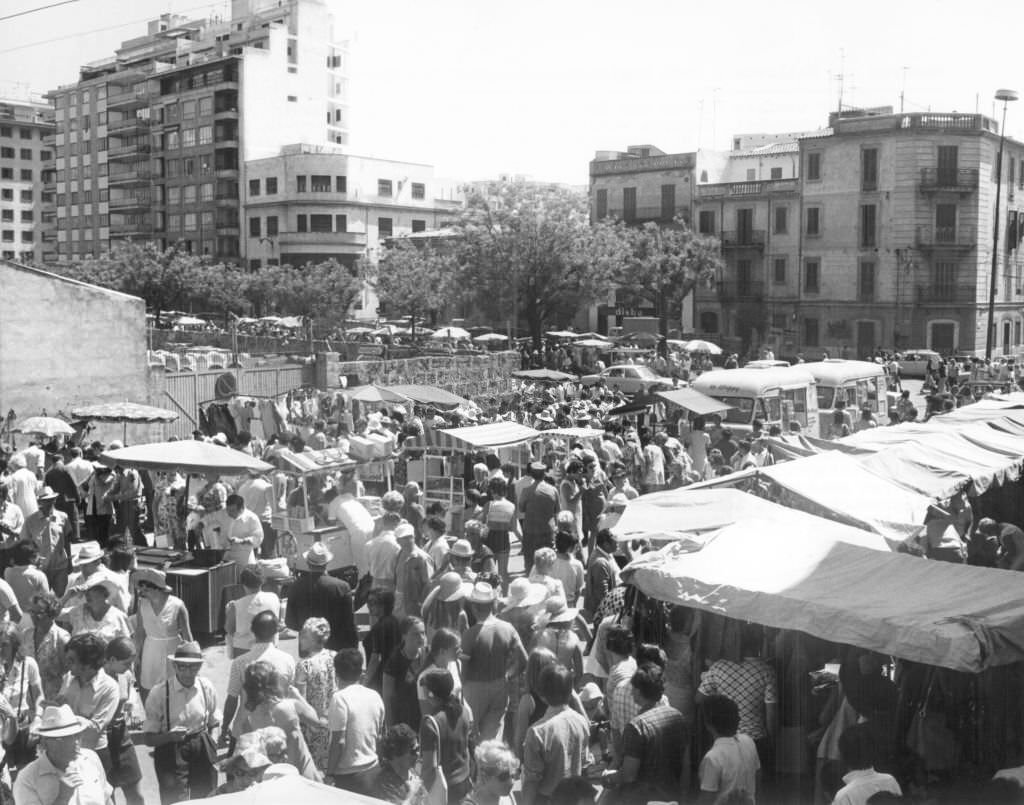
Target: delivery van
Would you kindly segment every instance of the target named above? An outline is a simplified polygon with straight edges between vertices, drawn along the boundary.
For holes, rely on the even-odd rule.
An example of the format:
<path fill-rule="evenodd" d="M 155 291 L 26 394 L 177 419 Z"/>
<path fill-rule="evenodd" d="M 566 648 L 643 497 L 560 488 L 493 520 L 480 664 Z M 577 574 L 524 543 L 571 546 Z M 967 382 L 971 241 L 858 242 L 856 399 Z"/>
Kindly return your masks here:
<path fill-rule="evenodd" d="M 820 437 L 827 438 L 837 400 L 844 401 L 854 423 L 860 418 L 860 411 L 866 408 L 872 412 L 876 421 L 881 425 L 889 424 L 889 409 L 896 403 L 888 397 L 886 375 L 883 366 L 874 362 L 839 359 L 828 359 L 821 361 L 801 364 L 801 368 L 810 373 L 817 382 L 817 404 L 820 416 Z"/>
<path fill-rule="evenodd" d="M 815 377 L 804 369 L 805 364 L 794 367 L 778 367 L 723 369 L 703 373 L 691 383 L 692 387 L 733 407 L 723 414 L 723 424 L 738 433 L 749 432 L 755 419 L 763 421 L 766 433 L 771 425 L 778 425 L 784 434 L 788 432 L 790 422 L 798 422 L 805 433 L 816 435 L 820 432 Z"/>

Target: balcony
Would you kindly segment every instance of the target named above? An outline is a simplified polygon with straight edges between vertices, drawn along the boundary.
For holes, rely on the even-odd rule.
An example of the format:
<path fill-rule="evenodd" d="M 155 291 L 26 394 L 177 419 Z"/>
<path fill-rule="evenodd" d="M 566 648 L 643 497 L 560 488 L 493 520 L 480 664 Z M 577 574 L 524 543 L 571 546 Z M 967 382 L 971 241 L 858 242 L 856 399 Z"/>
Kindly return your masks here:
<path fill-rule="evenodd" d="M 722 233 L 721 239 L 722 249 L 756 249 L 763 250 L 766 240 L 766 230 L 740 230 L 738 231 L 726 231 Z"/>
<path fill-rule="evenodd" d="M 138 237 L 151 235 L 153 230 L 152 222 L 148 220 L 128 221 L 119 222 L 112 220 L 110 223 L 110 235 L 122 237 Z"/>
<path fill-rule="evenodd" d="M 701 200 L 728 197 L 742 197 L 768 194 L 795 193 L 799 191 L 799 179 L 779 179 L 777 180 L 751 181 L 700 185 L 696 187 L 696 197 Z"/>
<path fill-rule="evenodd" d="M 150 97 L 148 92 L 137 92 L 133 90 L 114 94 L 108 94 L 107 99 L 107 106 L 108 110 L 112 109 L 127 110 L 142 108 L 149 105 Z"/>
<path fill-rule="evenodd" d="M 360 232 L 282 232 L 277 236 L 277 241 L 281 249 L 291 246 L 349 246 L 361 248 L 365 248 L 367 244 L 367 238 L 366 233 Z"/>
<path fill-rule="evenodd" d="M 42 232 L 42 240 L 45 242 L 57 242 L 57 229 L 50 229 Z"/>
<path fill-rule="evenodd" d="M 620 208 L 608 208 L 606 218 L 621 220 L 629 225 L 637 225 L 649 222 L 668 223 L 672 222 L 676 214 L 686 212 L 682 207 L 664 208 L 660 206 L 636 207 L 629 216 L 624 209 Z"/>
<path fill-rule="evenodd" d="M 916 243 L 919 248 L 926 249 L 963 250 L 975 248 L 977 244 L 976 228 L 972 226 L 918 226 L 916 230 Z"/>
<path fill-rule="evenodd" d="M 979 185 L 979 173 L 977 169 L 956 169 L 922 168 L 919 186 L 921 193 L 944 191 L 967 193 L 975 191 Z"/>
<path fill-rule="evenodd" d="M 148 164 L 132 170 L 116 173 L 111 173 L 108 178 L 108 183 L 110 187 L 129 185 L 148 184 L 158 175 Z"/>
<path fill-rule="evenodd" d="M 45 146 L 50 147 L 56 147 L 56 142 L 57 136 L 55 132 L 47 132 L 43 137 L 42 141 Z"/>
<path fill-rule="evenodd" d="M 111 196 L 108 203 L 111 211 L 123 211 L 133 209 L 148 209 L 153 204 L 152 197 L 149 193 L 141 193 L 119 196 Z"/>
<path fill-rule="evenodd" d="M 916 301 L 920 304 L 973 304 L 979 301 L 977 285 L 971 284 L 938 285 L 930 284 L 928 285 L 917 285 L 916 290 Z"/>
<path fill-rule="evenodd" d="M 108 120 L 108 133 L 139 131 L 147 130 L 150 126 L 151 122 L 149 118 L 143 118 L 136 116 L 130 116 L 117 120 Z"/>
<path fill-rule="evenodd" d="M 127 159 L 137 158 L 140 155 L 151 153 L 151 146 L 148 142 L 144 143 L 138 142 L 115 147 L 109 147 L 107 156 L 109 161 L 119 161 Z"/>
<path fill-rule="evenodd" d="M 760 281 L 722 281 L 717 283 L 718 298 L 722 303 L 739 302 L 749 302 L 762 301 L 764 294 L 764 284 Z"/>

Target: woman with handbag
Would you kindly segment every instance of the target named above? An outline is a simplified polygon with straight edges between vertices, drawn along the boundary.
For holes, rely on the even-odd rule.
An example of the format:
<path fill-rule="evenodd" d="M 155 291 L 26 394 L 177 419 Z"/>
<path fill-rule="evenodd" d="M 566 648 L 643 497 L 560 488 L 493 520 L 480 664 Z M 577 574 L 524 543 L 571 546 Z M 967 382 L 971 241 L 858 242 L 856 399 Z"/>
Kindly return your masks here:
<path fill-rule="evenodd" d="M 192 641 L 179 646 L 170 658 L 174 676 L 156 683 L 146 701 L 143 734 L 145 744 L 154 748 L 154 763 L 163 805 L 190 799 L 200 799 L 210 795 L 217 785 L 217 751 L 211 733 L 219 724 L 216 693 L 211 682 L 198 674 L 204 660 L 199 645 Z"/>
<path fill-rule="evenodd" d="M 2 741 L 5 752 L 3 763 L 6 770 L 17 771 L 36 757 L 35 739 L 30 735 L 30 727 L 36 714 L 36 709 L 43 696 L 40 673 L 36 660 L 21 653 L 21 635 L 13 623 L 0 623 L 0 716 L 2 720 Z"/>

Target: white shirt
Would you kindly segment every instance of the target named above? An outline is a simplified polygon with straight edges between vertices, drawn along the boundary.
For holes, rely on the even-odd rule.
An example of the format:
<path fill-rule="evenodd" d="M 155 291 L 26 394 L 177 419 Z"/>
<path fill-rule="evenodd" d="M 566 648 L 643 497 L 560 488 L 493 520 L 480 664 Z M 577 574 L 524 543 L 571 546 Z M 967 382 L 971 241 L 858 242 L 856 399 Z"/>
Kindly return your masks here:
<path fill-rule="evenodd" d="M 752 796 L 756 796 L 757 771 L 760 767 L 757 750 L 753 740 L 746 734 L 738 734 L 732 737 L 718 737 L 700 763 L 699 771 L 700 791 L 717 792 L 716 801 L 721 801 L 727 793 L 735 789 L 745 790 Z"/>
<path fill-rule="evenodd" d="M 21 805 L 52 805 L 60 799 L 62 783 L 73 790 L 72 805 L 107 805 L 114 790 L 107 782 L 106 775 L 99 757 L 91 750 L 82 748 L 75 759 L 62 771 L 57 769 L 43 752 L 17 775 L 13 788 L 14 801 Z"/>
<path fill-rule="evenodd" d="M 93 475 L 94 469 L 91 463 L 83 458 L 79 457 L 67 462 L 65 466 L 77 487 L 81 488 Z"/>
<path fill-rule="evenodd" d="M 246 508 L 240 512 L 237 517 L 228 519 L 226 538 L 226 560 L 233 561 L 241 567 L 256 563 L 255 550 L 259 548 L 263 539 L 263 532 L 261 520 L 254 512 Z M 230 541 L 234 539 L 243 539 L 249 542 L 235 544 Z"/>
<path fill-rule="evenodd" d="M 349 774 L 374 768 L 377 764 L 377 740 L 384 733 L 385 711 L 383 702 L 378 692 L 359 684 L 352 684 L 335 693 L 330 704 L 328 715 L 330 733 L 341 733 L 343 750 L 336 766 L 326 771 L 330 774 Z"/>
<path fill-rule="evenodd" d="M 449 553 L 450 548 L 447 537 L 442 534 L 432 541 L 426 547 L 426 552 L 430 558 L 435 568 L 441 568 L 445 566 L 445 561 Z"/>
<path fill-rule="evenodd" d="M 394 582 L 396 573 L 397 559 L 400 549 L 393 531 L 385 531 L 370 541 L 367 545 L 367 550 L 370 572 L 373 579 Z"/>
<path fill-rule="evenodd" d="M 257 515 L 261 521 L 270 523 L 274 509 L 274 496 L 273 486 L 270 481 L 262 477 L 250 477 L 239 485 L 236 492 L 243 498 L 247 510 L 251 511 Z"/>
<path fill-rule="evenodd" d="M 10 476 L 9 483 L 12 502 L 19 506 L 25 519 L 38 510 L 36 495 L 39 485 L 36 475 L 29 468 L 20 468 Z"/>
<path fill-rule="evenodd" d="M 832 801 L 832 805 L 866 805 L 870 797 L 879 791 L 886 791 L 902 796 L 901 788 L 895 778 L 888 774 L 876 772 L 873 768 L 854 770 L 843 776 L 844 787 L 839 790 Z"/>

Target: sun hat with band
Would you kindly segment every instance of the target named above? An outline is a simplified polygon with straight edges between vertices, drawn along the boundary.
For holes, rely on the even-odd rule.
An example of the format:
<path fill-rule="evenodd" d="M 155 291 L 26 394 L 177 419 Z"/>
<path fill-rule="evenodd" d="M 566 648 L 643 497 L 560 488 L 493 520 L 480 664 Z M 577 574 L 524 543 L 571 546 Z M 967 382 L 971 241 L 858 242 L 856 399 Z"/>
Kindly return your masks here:
<path fill-rule="evenodd" d="M 183 664 L 194 664 L 201 665 L 204 661 L 199 644 L 194 641 L 181 643 L 172 655 L 167 658 L 174 663 Z"/>
<path fill-rule="evenodd" d="M 44 486 L 43 489 L 35 496 L 38 502 L 53 500 L 55 500 L 60 496 L 49 486 Z"/>
<path fill-rule="evenodd" d="M 476 582 L 473 586 L 467 600 L 471 603 L 478 604 L 492 604 L 498 599 L 497 592 L 493 586 L 487 582 Z"/>
<path fill-rule="evenodd" d="M 310 548 L 302 554 L 303 558 L 310 567 L 323 567 L 329 564 L 333 560 L 334 556 L 322 542 L 315 542 Z"/>
<path fill-rule="evenodd" d="M 564 596 L 556 595 L 549 598 L 546 603 L 546 614 L 541 616 L 543 620 L 547 625 L 573 622 L 576 618 L 579 612 L 578 608 L 572 608 L 568 607 L 567 602 Z"/>
<path fill-rule="evenodd" d="M 467 559 L 472 559 L 474 554 L 471 543 L 465 539 L 459 539 L 450 547 L 449 555 L 456 558 Z"/>
<path fill-rule="evenodd" d="M 528 607 L 535 606 L 541 603 L 547 595 L 547 589 L 544 585 L 531 582 L 528 578 L 521 577 L 514 580 L 509 586 L 508 595 L 503 601 L 505 608 Z"/>
<path fill-rule="evenodd" d="M 136 587 L 144 582 L 166 592 L 170 592 L 171 588 L 166 581 L 166 574 L 162 571 L 151 568 L 140 568 L 134 572 L 134 576 L 133 580 Z"/>
<path fill-rule="evenodd" d="M 89 541 L 72 546 L 72 567 L 78 567 L 91 562 L 100 560 L 104 557 L 105 553 L 103 549 L 97 541 Z"/>
<path fill-rule="evenodd" d="M 468 595 L 472 588 L 472 583 L 463 581 L 460 575 L 452 570 L 441 575 L 438 585 L 428 593 L 422 604 L 422 610 L 425 611 L 437 600 L 448 603 L 463 600 Z"/>
<path fill-rule="evenodd" d="M 86 724 L 76 716 L 68 704 L 57 706 L 47 706 L 44 710 L 36 731 L 40 738 L 57 738 L 76 735 L 86 730 Z"/>

